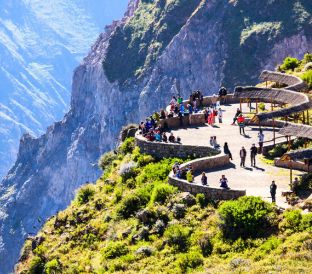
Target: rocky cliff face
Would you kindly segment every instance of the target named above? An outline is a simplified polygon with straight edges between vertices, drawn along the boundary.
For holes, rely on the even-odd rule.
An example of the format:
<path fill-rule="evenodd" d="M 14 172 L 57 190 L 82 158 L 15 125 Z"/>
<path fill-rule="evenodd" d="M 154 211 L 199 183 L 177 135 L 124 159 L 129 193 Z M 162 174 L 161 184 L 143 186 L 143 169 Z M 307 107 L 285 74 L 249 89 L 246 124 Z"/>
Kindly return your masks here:
<path fill-rule="evenodd" d="M 310 25 L 312 6 L 308 1 L 269 1 L 265 4 L 261 1 L 196 0 L 152 1 L 135 0 L 130 3 L 124 19 L 106 28 L 106 32 L 100 35 L 90 53 L 75 71 L 73 80 L 71 108 L 62 121 L 49 127 L 47 133 L 36 139 L 27 134 L 22 138 L 17 162 L 0 185 L 0 229 L 0 273 L 8 273 L 18 256 L 19 249 L 28 233 L 36 233 L 45 219 L 66 207 L 73 197 L 75 190 L 86 181 L 93 181 L 98 177 L 100 172 L 97 166 L 98 159 L 103 152 L 113 148 L 121 126 L 131 122 L 137 122 L 146 115 L 164 106 L 172 94 L 179 92 L 186 98 L 192 89 L 201 89 L 206 95 L 215 92 L 221 83 L 231 88 L 235 85 L 256 82 L 258 74 L 264 68 L 273 69 L 288 53 L 299 57 L 312 48 L 312 34 Z"/>

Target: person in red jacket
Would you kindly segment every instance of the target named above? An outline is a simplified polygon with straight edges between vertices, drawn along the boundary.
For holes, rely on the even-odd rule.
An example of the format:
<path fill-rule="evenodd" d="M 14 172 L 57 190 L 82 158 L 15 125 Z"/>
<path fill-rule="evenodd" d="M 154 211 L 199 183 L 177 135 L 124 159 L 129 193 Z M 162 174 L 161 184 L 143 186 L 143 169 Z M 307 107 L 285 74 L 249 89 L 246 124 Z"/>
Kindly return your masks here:
<path fill-rule="evenodd" d="M 244 126 L 245 128 L 245 119 L 243 115 L 241 113 L 237 119 L 237 120 L 239 127 L 240 134 L 244 133 L 242 134 L 245 135 Z"/>

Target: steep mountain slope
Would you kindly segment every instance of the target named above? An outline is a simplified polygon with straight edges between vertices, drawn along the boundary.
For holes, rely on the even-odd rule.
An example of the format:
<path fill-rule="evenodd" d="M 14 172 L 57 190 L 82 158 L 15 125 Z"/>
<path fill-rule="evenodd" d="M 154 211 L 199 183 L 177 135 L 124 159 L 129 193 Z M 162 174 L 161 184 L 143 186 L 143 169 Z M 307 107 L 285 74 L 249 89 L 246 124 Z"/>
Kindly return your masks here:
<path fill-rule="evenodd" d="M 49 127 L 46 133 L 38 139 L 26 135 L 22 138 L 16 163 L 0 185 L 1 208 L 0 221 L 1 230 L 0 247 L 0 265 L 5 273 L 12 265 L 27 234 L 36 232 L 40 227 L 43 220 L 68 205 L 77 187 L 86 182 L 95 180 L 100 173 L 96 164 L 99 157 L 103 152 L 113 148 L 121 126 L 130 122 L 138 121 L 155 110 L 164 107 L 171 95 L 179 91 L 186 98 L 190 91 L 199 88 L 206 94 L 212 93 L 223 83 L 230 87 L 236 84 L 253 83 L 262 68 L 273 68 L 288 54 L 301 57 L 307 50 L 312 50 L 311 14 L 312 4 L 308 0 L 294 1 L 245 1 L 211 0 L 207 1 L 189 0 L 176 0 L 140 1 L 131 1 L 125 18 L 107 28 L 105 33 L 101 34 L 90 53 L 75 71 L 72 90 L 71 108 L 63 120 Z M 11 255 L 11 260 L 4 259 Z"/>
<path fill-rule="evenodd" d="M 18 273 L 105 273 L 273 273 L 310 273 L 312 262 L 311 258 L 312 228 L 312 213 L 302 214 L 299 209 L 286 211 L 283 215 L 270 203 L 265 202 L 258 197 L 241 197 L 235 201 L 226 201 L 222 203 L 208 201 L 203 194 L 192 195 L 186 192 L 180 193 L 178 189 L 168 184 L 168 175 L 174 163 L 182 160 L 176 159 L 165 159 L 156 162 L 152 156 L 140 154 L 139 147 L 133 149 L 134 138 L 128 138 L 119 149 L 118 155 L 111 153 L 104 155 L 102 163 L 105 167 L 105 172 L 95 185 L 86 185 L 80 189 L 75 199 L 67 209 L 52 217 L 43 227 L 39 234 L 28 239 L 25 243 L 17 269 Z"/>
<path fill-rule="evenodd" d="M 19 140 L 23 133 L 27 131 L 37 136 L 45 131 L 47 126 L 63 117 L 64 113 L 68 110 L 70 95 L 70 88 L 73 70 L 88 50 L 105 24 L 109 23 L 112 19 L 121 17 L 128 0 L 114 1 L 113 5 L 108 1 L 88 1 L 84 0 L 74 1 L 57 0 L 52 3 L 47 1 L 29 0 L 15 1 L 1 1 L 0 20 L 0 79 L 1 83 L 0 92 L 0 179 L 4 176 L 13 164 L 17 156 Z"/>

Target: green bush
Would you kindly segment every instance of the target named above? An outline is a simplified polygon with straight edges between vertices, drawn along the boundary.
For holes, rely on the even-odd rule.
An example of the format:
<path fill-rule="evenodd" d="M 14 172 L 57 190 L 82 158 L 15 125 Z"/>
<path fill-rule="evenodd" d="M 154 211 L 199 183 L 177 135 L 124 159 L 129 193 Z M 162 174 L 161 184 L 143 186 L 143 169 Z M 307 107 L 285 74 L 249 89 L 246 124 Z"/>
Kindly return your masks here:
<path fill-rule="evenodd" d="M 156 185 L 153 190 L 151 197 L 151 203 L 157 203 L 164 204 L 167 200 L 170 197 L 175 193 L 177 192 L 177 188 L 165 183 L 161 183 L 161 184 Z"/>
<path fill-rule="evenodd" d="M 271 232 L 275 225 L 272 221 L 273 218 L 276 217 L 272 205 L 262 200 L 260 197 L 245 196 L 238 199 L 239 200 L 225 202 L 219 207 L 218 211 L 221 220 L 220 224 L 224 237 L 233 239 L 244 238 L 242 239 L 251 238 L 262 237 L 266 235 Z"/>
<path fill-rule="evenodd" d="M 117 214 L 122 217 L 124 218 L 128 218 L 132 216 L 134 216 L 137 211 L 145 206 L 149 202 L 150 198 L 150 192 L 147 186 L 146 188 L 141 188 L 134 192 L 127 195 L 122 199 L 118 208 L 117 209 Z"/>
<path fill-rule="evenodd" d="M 265 109 L 265 104 L 263 103 L 259 103 L 258 108 L 262 111 L 266 110 Z"/>
<path fill-rule="evenodd" d="M 62 273 L 61 271 L 61 267 L 57 259 L 54 259 L 50 261 L 45 264 L 45 273 L 50 274 L 55 274 Z"/>
<path fill-rule="evenodd" d="M 309 70 L 305 72 L 300 76 L 302 80 L 306 82 L 307 83 L 309 88 L 312 88 L 312 70 Z"/>
<path fill-rule="evenodd" d="M 303 60 L 302 61 L 303 64 L 306 64 L 312 62 L 312 54 L 308 53 L 307 52 L 304 56 Z"/>
<path fill-rule="evenodd" d="M 280 157 L 286 153 L 288 149 L 288 146 L 284 144 L 280 144 L 276 145 L 273 149 L 268 152 L 269 158 L 273 159 L 279 157 Z"/>
<path fill-rule="evenodd" d="M 303 214 L 300 226 L 300 230 L 303 231 L 307 231 L 311 233 L 312 233 L 312 213 L 307 213 L 309 214 Z"/>
<path fill-rule="evenodd" d="M 287 230 L 292 232 L 296 232 L 300 230 L 300 226 L 302 218 L 301 211 L 297 209 L 293 210 L 286 210 L 283 214 L 283 220 L 280 224 L 279 226 L 282 231 L 286 231 Z"/>
<path fill-rule="evenodd" d="M 143 167 L 151 163 L 154 163 L 155 161 L 155 159 L 150 155 L 145 154 L 141 154 L 139 147 L 135 147 L 135 148 L 132 153 L 132 159 L 137 163 L 139 167 Z"/>
<path fill-rule="evenodd" d="M 44 273 L 44 270 L 45 264 L 42 258 L 35 256 L 31 261 L 29 265 L 29 267 L 28 274 L 40 274 Z"/>
<path fill-rule="evenodd" d="M 211 236 L 209 234 L 205 233 L 200 236 L 198 240 L 198 244 L 201 250 L 204 257 L 206 257 L 210 256 L 213 250 L 213 245 L 211 240 Z"/>
<path fill-rule="evenodd" d="M 191 271 L 196 268 L 203 265 L 203 255 L 198 252 L 192 251 L 185 254 L 181 254 L 178 259 L 177 263 L 183 274 L 184 273 L 190 271 Z"/>
<path fill-rule="evenodd" d="M 132 153 L 135 147 L 135 138 L 131 137 L 128 138 L 123 142 L 119 148 L 119 153 L 124 154 L 122 155 L 130 154 Z"/>
<path fill-rule="evenodd" d="M 95 194 L 94 185 L 88 184 L 79 189 L 77 196 L 77 198 L 76 198 L 79 205 L 85 204 L 89 202 Z"/>
<path fill-rule="evenodd" d="M 284 64 L 280 65 L 280 70 L 286 71 L 287 70 L 292 70 L 292 71 L 300 65 L 300 61 L 298 59 L 290 57 L 286 57 L 288 58 L 285 58 L 283 63 Z"/>
<path fill-rule="evenodd" d="M 189 244 L 190 229 L 189 229 L 178 224 L 175 224 L 168 227 L 165 232 L 164 235 L 168 240 L 168 245 L 174 247 L 175 250 L 183 252 L 187 251 Z"/>
<path fill-rule="evenodd" d="M 110 168 L 111 167 L 114 160 L 117 160 L 118 156 L 113 152 L 108 152 L 101 156 L 101 157 L 98 164 L 100 168 L 104 171 Z"/>
<path fill-rule="evenodd" d="M 203 193 L 198 193 L 196 196 L 196 203 L 202 208 L 206 207 L 208 205 L 208 201 Z"/>
<path fill-rule="evenodd" d="M 128 248 L 125 243 L 119 242 L 109 242 L 109 244 L 104 248 L 103 253 L 103 257 L 106 259 L 113 259 L 124 255 L 128 253 Z"/>
<path fill-rule="evenodd" d="M 146 165 L 137 177 L 137 179 L 136 179 L 139 184 L 143 184 L 149 182 L 166 182 L 168 177 L 168 175 L 172 169 L 172 167 L 175 162 L 180 162 L 181 164 L 181 160 L 176 158 L 171 159 L 167 158 L 168 159 L 164 159 L 157 163 L 153 163 Z"/>

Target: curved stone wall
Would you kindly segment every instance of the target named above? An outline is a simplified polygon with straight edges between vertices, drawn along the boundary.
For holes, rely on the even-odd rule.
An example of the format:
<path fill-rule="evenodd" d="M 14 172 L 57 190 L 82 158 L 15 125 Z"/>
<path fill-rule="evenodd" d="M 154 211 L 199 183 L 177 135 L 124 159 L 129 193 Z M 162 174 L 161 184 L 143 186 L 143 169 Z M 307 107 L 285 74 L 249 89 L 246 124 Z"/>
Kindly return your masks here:
<path fill-rule="evenodd" d="M 184 159 L 191 158 L 200 158 L 213 155 L 220 153 L 221 152 L 210 147 L 204 146 L 200 146 L 184 145 L 177 143 L 173 143 L 155 142 L 157 141 L 151 142 L 149 141 L 141 135 L 137 133 L 135 137 L 137 147 L 139 147 L 141 152 L 147 154 L 151 155 L 156 158 L 163 158 L 176 157 Z"/>
<path fill-rule="evenodd" d="M 207 199 L 218 200 L 227 200 L 236 199 L 247 194 L 245 190 L 239 190 L 218 188 L 214 188 L 197 184 L 187 182 L 186 180 L 180 179 L 174 176 L 173 171 L 169 175 L 169 184 L 178 187 L 182 191 L 190 192 L 194 195 L 200 193 L 204 194 Z M 190 164 L 191 164 L 193 169 L 195 173 L 199 173 L 211 169 L 224 166 L 230 163 L 228 155 L 219 155 L 211 157 L 207 157 L 194 160 L 181 165 L 181 168 L 183 168 Z"/>
<path fill-rule="evenodd" d="M 293 75 L 289 75 L 284 73 L 269 71 L 265 70 L 260 74 L 260 79 L 263 81 L 269 81 L 284 84 L 288 86 L 284 89 L 299 91 L 307 88 L 307 86 L 303 80 Z"/>

